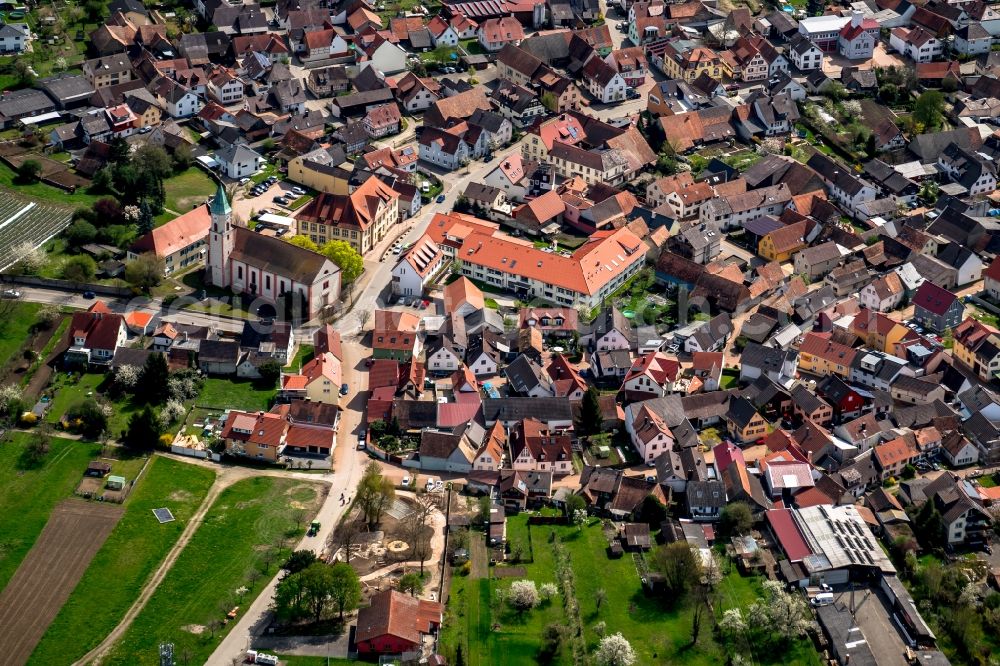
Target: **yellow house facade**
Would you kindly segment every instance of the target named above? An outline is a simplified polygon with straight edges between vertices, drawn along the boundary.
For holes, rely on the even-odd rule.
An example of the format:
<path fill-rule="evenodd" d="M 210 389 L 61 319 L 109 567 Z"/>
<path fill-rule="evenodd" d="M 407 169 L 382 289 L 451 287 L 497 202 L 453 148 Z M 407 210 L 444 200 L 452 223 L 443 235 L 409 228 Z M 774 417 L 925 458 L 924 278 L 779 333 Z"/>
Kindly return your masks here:
<path fill-rule="evenodd" d="M 349 183 L 350 171 L 337 166 L 321 163 L 312 159 L 312 152 L 305 155 L 295 157 L 288 162 L 288 178 L 292 181 L 322 193 L 346 196 L 349 192 Z"/>
<path fill-rule="evenodd" d="M 678 52 L 671 43 L 665 46 L 663 61 L 663 69 L 665 74 L 672 78 L 693 81 L 704 73 L 717 80 L 727 73 L 728 68 L 720 56 L 712 50 L 705 47 L 696 47 Z"/>

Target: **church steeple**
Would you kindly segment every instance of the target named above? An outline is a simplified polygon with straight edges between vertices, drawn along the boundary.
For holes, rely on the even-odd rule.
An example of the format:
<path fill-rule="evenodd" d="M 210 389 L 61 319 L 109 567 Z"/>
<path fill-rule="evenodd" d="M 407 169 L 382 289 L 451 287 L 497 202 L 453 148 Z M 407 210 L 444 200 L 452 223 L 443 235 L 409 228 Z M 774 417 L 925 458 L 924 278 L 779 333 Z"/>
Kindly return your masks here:
<path fill-rule="evenodd" d="M 232 211 L 224 188 L 221 182 L 217 186 L 217 190 L 210 207 L 210 211 L 213 217 L 218 216 L 229 216 Z"/>
<path fill-rule="evenodd" d="M 211 226 L 209 238 L 209 249 L 207 261 L 207 273 L 210 283 L 219 287 L 226 287 L 230 285 L 231 279 L 230 255 L 234 245 L 232 221 L 232 210 L 224 188 L 220 181 L 217 187 L 216 194 L 209 207 L 211 219 Z"/>

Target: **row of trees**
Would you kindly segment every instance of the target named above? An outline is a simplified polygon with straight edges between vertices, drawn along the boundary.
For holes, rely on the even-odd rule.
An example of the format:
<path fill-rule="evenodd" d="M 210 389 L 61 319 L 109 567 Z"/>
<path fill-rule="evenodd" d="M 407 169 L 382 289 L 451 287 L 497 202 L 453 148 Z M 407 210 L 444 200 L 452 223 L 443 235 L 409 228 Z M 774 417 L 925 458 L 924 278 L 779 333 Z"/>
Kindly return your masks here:
<path fill-rule="evenodd" d="M 348 563 L 337 563 L 330 565 L 316 559 L 312 551 L 295 551 L 285 565 L 286 573 L 277 584 L 274 601 L 275 614 L 282 622 L 298 622 L 305 621 L 316 623 L 328 618 L 335 611 L 342 622 L 345 614 L 357 608 L 361 598 L 360 582 L 354 569 Z"/>

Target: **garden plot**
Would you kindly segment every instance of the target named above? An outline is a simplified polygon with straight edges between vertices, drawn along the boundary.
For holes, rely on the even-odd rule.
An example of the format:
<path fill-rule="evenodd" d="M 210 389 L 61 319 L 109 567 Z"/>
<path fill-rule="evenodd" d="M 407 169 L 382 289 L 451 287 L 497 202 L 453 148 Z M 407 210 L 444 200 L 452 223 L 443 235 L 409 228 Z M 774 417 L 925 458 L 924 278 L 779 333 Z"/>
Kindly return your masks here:
<path fill-rule="evenodd" d="M 70 210 L 63 208 L 32 201 L 0 191 L 0 270 L 6 269 L 16 261 L 15 248 L 25 242 L 30 242 L 34 248 L 40 246 L 46 241 L 63 230 L 70 224 L 72 215 Z"/>
<path fill-rule="evenodd" d="M 4 655 L 4 663 L 25 663 L 49 625 L 56 616 L 91 561 L 123 514 L 122 507 L 108 504 L 67 500 L 58 506 L 32 549 L 0 596 L 0 625 L 5 628 L 0 634 L 0 654 Z"/>

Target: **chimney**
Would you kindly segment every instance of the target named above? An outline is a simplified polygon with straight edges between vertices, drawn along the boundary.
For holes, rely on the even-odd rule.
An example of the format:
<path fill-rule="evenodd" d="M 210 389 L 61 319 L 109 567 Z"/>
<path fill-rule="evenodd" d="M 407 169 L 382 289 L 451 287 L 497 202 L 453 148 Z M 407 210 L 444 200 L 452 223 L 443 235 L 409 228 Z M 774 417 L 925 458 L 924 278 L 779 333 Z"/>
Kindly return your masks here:
<path fill-rule="evenodd" d="M 852 15 L 851 22 L 851 27 L 857 27 L 861 25 L 863 18 L 860 12 L 855 11 Z"/>

